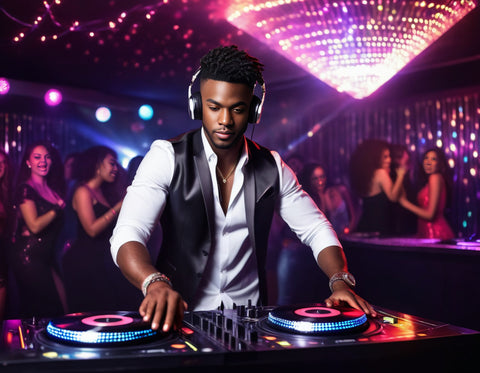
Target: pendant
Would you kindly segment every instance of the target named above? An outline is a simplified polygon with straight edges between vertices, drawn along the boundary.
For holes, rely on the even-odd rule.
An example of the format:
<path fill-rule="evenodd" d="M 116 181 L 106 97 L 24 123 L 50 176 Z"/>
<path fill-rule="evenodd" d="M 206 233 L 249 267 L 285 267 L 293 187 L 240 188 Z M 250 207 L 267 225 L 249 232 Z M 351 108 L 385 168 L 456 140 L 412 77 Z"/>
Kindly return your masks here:
<path fill-rule="evenodd" d="M 224 178 L 222 178 L 223 183 L 226 184 L 227 180 Z"/>

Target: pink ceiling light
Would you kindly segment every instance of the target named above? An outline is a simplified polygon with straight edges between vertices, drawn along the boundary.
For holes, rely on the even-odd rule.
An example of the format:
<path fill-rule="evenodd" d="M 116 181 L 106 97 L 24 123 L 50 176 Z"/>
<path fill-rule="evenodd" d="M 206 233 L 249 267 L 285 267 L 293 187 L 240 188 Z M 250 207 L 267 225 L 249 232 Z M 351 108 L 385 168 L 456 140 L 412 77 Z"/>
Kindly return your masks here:
<path fill-rule="evenodd" d="M 476 6 L 477 1 L 356 0 L 342 1 L 298 0 L 249 1 L 231 0 L 227 13 L 228 21 L 240 29 L 252 35 L 329 85 L 341 92 L 346 92 L 355 98 L 360 99 L 368 96 L 391 78 L 401 69 L 442 35 Z"/>

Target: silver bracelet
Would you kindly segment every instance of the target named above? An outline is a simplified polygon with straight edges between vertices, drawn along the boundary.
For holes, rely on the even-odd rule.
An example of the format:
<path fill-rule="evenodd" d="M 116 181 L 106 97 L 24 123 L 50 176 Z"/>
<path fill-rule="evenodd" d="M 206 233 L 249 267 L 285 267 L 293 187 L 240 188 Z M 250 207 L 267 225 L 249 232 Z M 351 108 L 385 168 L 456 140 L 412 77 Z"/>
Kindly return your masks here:
<path fill-rule="evenodd" d="M 342 271 L 341 271 L 339 272 L 338 272 L 333 275 L 332 276 L 329 281 L 329 287 L 332 293 L 333 293 L 333 286 L 334 282 L 339 281 L 344 281 L 350 288 L 354 288 L 356 285 L 356 281 L 354 277 L 351 273 Z"/>
<path fill-rule="evenodd" d="M 174 287 L 173 286 L 169 278 L 165 275 L 159 272 L 155 272 L 146 277 L 142 284 L 142 292 L 144 296 L 146 296 L 148 287 L 153 283 L 159 281 L 164 282 L 170 286 L 170 287 Z"/>

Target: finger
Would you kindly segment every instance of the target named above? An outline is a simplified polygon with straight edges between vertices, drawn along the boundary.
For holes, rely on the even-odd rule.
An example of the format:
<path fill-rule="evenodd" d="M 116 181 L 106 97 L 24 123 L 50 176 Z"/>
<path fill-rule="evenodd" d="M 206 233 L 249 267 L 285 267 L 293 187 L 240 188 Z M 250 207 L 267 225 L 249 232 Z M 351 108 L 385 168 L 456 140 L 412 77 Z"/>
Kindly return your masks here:
<path fill-rule="evenodd" d="M 333 303 L 330 297 L 324 300 L 326 306 L 328 307 L 332 307 L 333 305 Z"/>
<path fill-rule="evenodd" d="M 330 307 L 339 306 L 340 302 L 340 300 L 332 296 L 331 296 L 325 300 L 325 303 L 327 307 Z"/>
<path fill-rule="evenodd" d="M 170 294 L 167 301 L 167 307 L 166 311 L 165 318 L 162 329 L 165 332 L 169 331 L 172 325 L 174 325 L 174 321 L 176 318 L 177 312 L 179 309 L 179 300 L 176 295 Z"/>
<path fill-rule="evenodd" d="M 366 301 L 363 298 L 361 304 L 362 308 L 366 314 L 368 314 L 374 317 L 376 316 L 376 312 L 372 306 Z"/>
<path fill-rule="evenodd" d="M 361 311 L 364 312 L 364 310 L 358 301 L 355 295 L 353 293 L 352 296 L 348 297 L 345 301 L 347 302 L 350 307 L 351 305 L 351 307 Z"/>
<path fill-rule="evenodd" d="M 139 307 L 139 312 L 142 317 L 144 321 L 149 321 L 150 318 L 150 314 L 146 311 L 148 311 L 148 302 L 147 298 L 144 298 Z"/>
<path fill-rule="evenodd" d="M 151 326 L 153 330 L 157 330 L 160 326 L 164 317 L 165 307 L 165 302 L 161 302 L 157 300 L 154 304 L 155 304 L 155 308 L 153 309 L 152 310 L 152 326 Z"/>
<path fill-rule="evenodd" d="M 174 326 L 177 330 L 182 328 L 182 324 L 184 316 L 184 313 L 188 307 L 186 302 L 182 300 L 179 303 L 179 307 L 177 308 L 177 312 L 175 316 L 175 322 Z"/>

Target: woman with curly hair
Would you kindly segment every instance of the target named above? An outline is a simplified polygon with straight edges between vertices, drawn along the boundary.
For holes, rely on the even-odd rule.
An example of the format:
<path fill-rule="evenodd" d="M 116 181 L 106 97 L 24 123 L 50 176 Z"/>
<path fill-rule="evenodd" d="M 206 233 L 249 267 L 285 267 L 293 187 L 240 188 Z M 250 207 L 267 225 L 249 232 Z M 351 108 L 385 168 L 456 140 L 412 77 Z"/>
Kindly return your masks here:
<path fill-rule="evenodd" d="M 395 182 L 393 182 L 390 176 L 391 159 L 389 145 L 387 142 L 375 139 L 370 139 L 364 141 L 356 148 L 351 157 L 350 164 L 350 174 L 351 186 L 354 192 L 361 198 L 362 204 L 362 211 L 356 231 L 361 232 L 366 232 L 387 235 L 392 233 L 392 223 L 391 210 L 392 202 L 397 202 L 402 190 L 403 180 L 407 170 L 407 164 L 402 164 L 395 170 L 397 175 Z"/>
<path fill-rule="evenodd" d="M 400 199 L 400 204 L 405 208 L 418 216 L 417 227 L 417 237 L 422 238 L 429 238 L 450 239 L 456 237 L 445 217 L 445 210 L 448 204 L 449 196 L 451 185 L 451 179 L 448 175 L 448 165 L 444 153 L 438 148 L 433 148 L 426 151 L 423 156 L 423 167 L 422 172 L 423 186 L 417 195 L 418 205 L 411 203 L 403 194 Z"/>

